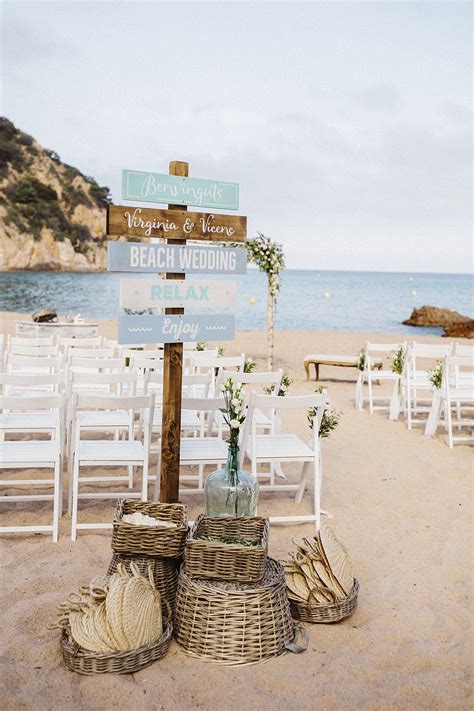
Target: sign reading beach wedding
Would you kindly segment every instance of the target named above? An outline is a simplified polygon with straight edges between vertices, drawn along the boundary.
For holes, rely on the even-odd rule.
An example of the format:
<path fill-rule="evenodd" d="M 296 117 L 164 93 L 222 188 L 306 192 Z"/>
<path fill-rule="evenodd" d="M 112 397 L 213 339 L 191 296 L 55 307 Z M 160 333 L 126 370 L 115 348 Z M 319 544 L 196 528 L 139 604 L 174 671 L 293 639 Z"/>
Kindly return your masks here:
<path fill-rule="evenodd" d="M 179 246 L 157 243 L 108 242 L 108 271 L 127 272 L 153 272 L 168 271 L 174 273 L 229 274 L 245 274 L 247 266 L 246 252 L 242 248 L 212 247 L 200 247 L 189 245 Z"/>
<path fill-rule="evenodd" d="M 122 195 L 125 200 L 150 202 L 224 209 L 238 209 L 239 195 L 239 185 L 234 183 L 177 176 L 165 174 L 132 170 L 122 170 Z"/>

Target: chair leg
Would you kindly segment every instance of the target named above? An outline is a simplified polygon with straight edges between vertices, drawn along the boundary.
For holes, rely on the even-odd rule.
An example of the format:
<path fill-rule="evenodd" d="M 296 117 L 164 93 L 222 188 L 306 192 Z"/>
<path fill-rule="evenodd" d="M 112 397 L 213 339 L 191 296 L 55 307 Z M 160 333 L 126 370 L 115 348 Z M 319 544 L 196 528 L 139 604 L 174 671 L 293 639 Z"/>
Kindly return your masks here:
<path fill-rule="evenodd" d="M 299 504 L 302 500 L 305 489 L 306 483 L 307 472 L 309 464 L 309 461 L 304 462 L 301 473 L 300 478 L 299 486 L 296 493 L 295 498 L 295 502 Z"/>
<path fill-rule="evenodd" d="M 371 378 L 369 372 L 367 381 L 368 387 L 369 408 L 370 415 L 371 413 L 372 415 L 374 410 L 373 406 L 373 402 L 372 383 Z"/>
<path fill-rule="evenodd" d="M 321 461 L 320 457 L 315 459 L 314 464 L 314 511 L 316 518 L 315 523 L 316 531 L 319 531 L 321 526 L 321 486 L 322 482 L 321 471 Z"/>
<path fill-rule="evenodd" d="M 412 414 L 411 393 L 411 389 L 409 384 L 407 384 L 406 397 L 407 423 L 406 421 L 407 427 L 407 429 L 411 430 L 412 428 Z"/>
<path fill-rule="evenodd" d="M 142 491 L 142 501 L 147 501 L 148 499 L 148 474 L 149 466 L 148 461 L 144 460 L 142 468 L 143 468 Z"/>
<path fill-rule="evenodd" d="M 453 449 L 453 441 L 452 422 L 451 403 L 449 400 L 445 400 L 445 404 L 446 422 L 448 434 L 448 446 Z"/>
<path fill-rule="evenodd" d="M 73 464 L 72 485 L 70 485 L 72 492 L 72 501 L 71 524 L 71 540 L 75 542 L 77 538 L 77 529 L 78 507 L 79 479 L 79 467 L 78 454 L 77 452 L 73 459 Z"/>
<path fill-rule="evenodd" d="M 54 467 L 54 488 L 53 511 L 53 542 L 57 544 L 59 535 L 59 526 L 60 510 L 61 506 L 60 499 L 62 495 L 61 486 L 61 482 L 60 461 L 58 457 Z"/>
<path fill-rule="evenodd" d="M 161 454 L 162 453 L 158 452 L 158 457 L 156 473 L 154 491 L 154 501 L 159 501 L 160 491 L 161 466 Z"/>

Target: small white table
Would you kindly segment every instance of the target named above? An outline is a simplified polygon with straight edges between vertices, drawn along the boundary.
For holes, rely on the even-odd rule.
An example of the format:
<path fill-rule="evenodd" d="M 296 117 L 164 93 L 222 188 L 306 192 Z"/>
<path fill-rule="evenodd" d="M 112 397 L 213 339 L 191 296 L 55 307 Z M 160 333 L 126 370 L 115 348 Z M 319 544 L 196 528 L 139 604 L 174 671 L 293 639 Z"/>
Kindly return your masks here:
<path fill-rule="evenodd" d="M 98 323 L 85 323 L 77 324 L 64 321 L 62 322 L 54 322 L 36 323 L 32 321 L 16 321 L 16 334 L 19 336 L 38 337 L 43 336 L 92 337 L 98 335 Z"/>

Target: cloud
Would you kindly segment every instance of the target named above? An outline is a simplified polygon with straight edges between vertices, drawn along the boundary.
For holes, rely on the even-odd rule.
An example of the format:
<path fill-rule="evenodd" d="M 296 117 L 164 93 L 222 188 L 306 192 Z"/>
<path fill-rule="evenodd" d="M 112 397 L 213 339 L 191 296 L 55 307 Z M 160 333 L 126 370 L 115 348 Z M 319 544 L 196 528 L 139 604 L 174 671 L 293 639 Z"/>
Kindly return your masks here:
<path fill-rule="evenodd" d="M 364 110 L 377 112 L 394 113 L 398 111 L 402 105 L 402 99 L 400 93 L 394 86 L 387 84 L 376 84 L 361 90 L 348 93 L 352 98 L 354 105 Z"/>
<path fill-rule="evenodd" d="M 4 66 L 8 65 L 10 71 L 19 69 L 28 65 L 39 61 L 63 58 L 66 53 L 69 59 L 77 53 L 76 47 L 61 38 L 50 34 L 45 35 L 41 27 L 35 27 L 24 20 L 24 17 L 17 17 L 7 11 L 8 5 L 4 6 L 1 27 L 1 53 Z"/>

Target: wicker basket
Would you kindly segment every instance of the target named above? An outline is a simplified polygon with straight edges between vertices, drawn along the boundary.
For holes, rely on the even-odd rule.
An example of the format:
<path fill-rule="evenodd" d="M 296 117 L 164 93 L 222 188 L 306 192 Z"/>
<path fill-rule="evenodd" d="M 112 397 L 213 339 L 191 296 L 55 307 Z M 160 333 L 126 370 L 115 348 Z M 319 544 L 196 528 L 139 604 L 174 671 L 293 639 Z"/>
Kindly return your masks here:
<path fill-rule="evenodd" d="M 178 587 L 175 612 L 175 638 L 185 653 L 201 660 L 222 664 L 251 664 L 282 654 L 290 648 L 295 637 L 296 628 L 291 616 L 282 566 L 271 558 L 267 558 L 263 580 L 257 585 L 244 585 L 213 581 L 192 579 L 182 566 Z"/>
<path fill-rule="evenodd" d="M 179 558 L 183 555 L 186 536 L 188 530 L 186 508 L 183 504 L 167 504 L 148 502 L 143 502 L 131 499 L 125 499 L 118 502 L 117 509 L 113 524 L 112 543 L 112 548 L 116 553 L 135 554 L 168 558 Z M 136 511 L 177 524 L 177 528 L 158 528 L 147 526 L 138 526 L 122 522 L 122 516 Z"/>
<path fill-rule="evenodd" d="M 337 622 L 351 615 L 354 611 L 357 605 L 357 600 L 359 588 L 358 580 L 354 580 L 354 585 L 349 595 L 345 598 L 336 602 L 335 604 L 321 605 L 306 605 L 290 598 L 290 605 L 292 614 L 295 619 L 311 623 L 330 623 Z"/>
<path fill-rule="evenodd" d="M 67 628 L 62 631 L 61 641 L 64 663 L 69 670 L 86 675 L 102 673 L 113 673 L 117 674 L 134 673 L 165 656 L 168 650 L 171 640 L 173 628 L 171 610 L 168 602 L 163 603 L 163 633 L 160 638 L 139 648 L 113 653 L 102 653 L 87 651 L 77 645 L 70 637 Z"/>
<path fill-rule="evenodd" d="M 130 555 L 126 556 L 114 552 L 106 575 L 111 575 L 116 572 L 117 567 L 119 563 L 123 563 L 127 571 L 130 571 L 130 563 L 133 561 L 138 567 L 141 574 L 146 578 L 148 577 L 148 568 L 151 564 L 153 577 L 156 589 L 159 591 L 161 596 L 168 601 L 173 609 L 175 600 L 179 574 L 179 567 L 180 563 L 174 559 L 167 558 L 149 557 L 145 556 L 141 557 Z"/>
<path fill-rule="evenodd" d="M 256 517 L 222 518 L 212 518 L 201 515 L 197 519 L 187 538 L 185 552 L 186 572 L 191 578 L 204 579 L 213 579 L 241 583 L 258 583 L 263 577 L 267 556 L 269 523 L 267 519 Z M 232 538 L 241 538 L 256 539 L 260 541 L 260 546 L 245 547 L 237 544 L 226 544 L 212 541 L 198 540 L 198 536 L 202 535 Z"/>

